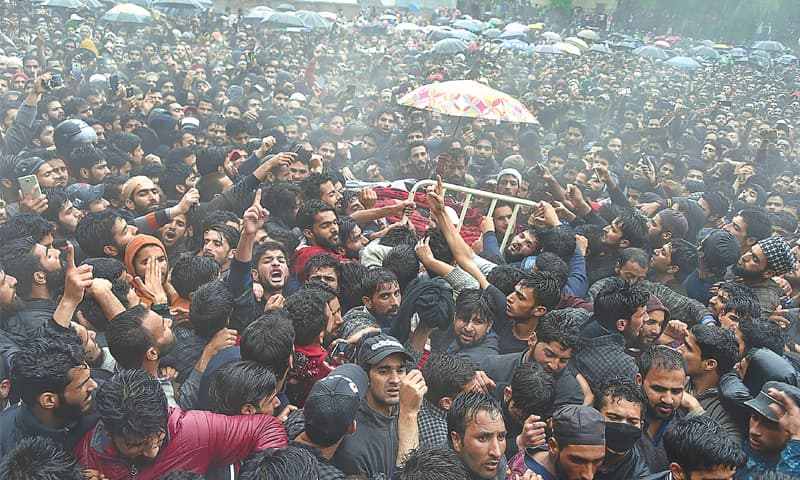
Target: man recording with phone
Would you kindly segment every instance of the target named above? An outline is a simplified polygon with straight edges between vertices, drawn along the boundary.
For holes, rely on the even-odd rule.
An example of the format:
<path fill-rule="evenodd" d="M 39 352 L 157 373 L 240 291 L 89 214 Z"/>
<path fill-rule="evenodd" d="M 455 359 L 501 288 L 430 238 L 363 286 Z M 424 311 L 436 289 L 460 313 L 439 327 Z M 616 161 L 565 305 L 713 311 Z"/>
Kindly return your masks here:
<path fill-rule="evenodd" d="M 54 87 L 60 86 L 63 82 L 60 75 L 47 72 L 37 77 L 30 87 L 28 94 L 20 106 L 4 138 L 5 144 L 3 150 L 3 154 L 17 154 L 30 145 L 33 139 L 33 123 L 39 116 L 38 108 L 44 94 L 51 92 Z M 47 105 L 61 105 L 54 97 Z M 44 119 L 49 121 L 54 126 L 59 123 L 41 115 Z M 60 120 L 65 116 L 62 108 Z"/>

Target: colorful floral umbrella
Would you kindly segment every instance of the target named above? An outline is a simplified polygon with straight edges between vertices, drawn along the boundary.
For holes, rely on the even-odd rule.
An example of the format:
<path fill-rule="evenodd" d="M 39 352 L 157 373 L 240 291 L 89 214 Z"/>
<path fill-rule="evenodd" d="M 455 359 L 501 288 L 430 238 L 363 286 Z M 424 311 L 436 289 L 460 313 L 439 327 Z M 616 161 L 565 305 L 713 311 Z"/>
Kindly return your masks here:
<path fill-rule="evenodd" d="M 419 87 L 400 98 L 397 102 L 401 105 L 457 117 L 480 118 L 518 123 L 533 123 L 537 121 L 521 102 L 502 92 L 493 89 L 483 84 L 469 80 L 460 80 L 429 84 Z"/>

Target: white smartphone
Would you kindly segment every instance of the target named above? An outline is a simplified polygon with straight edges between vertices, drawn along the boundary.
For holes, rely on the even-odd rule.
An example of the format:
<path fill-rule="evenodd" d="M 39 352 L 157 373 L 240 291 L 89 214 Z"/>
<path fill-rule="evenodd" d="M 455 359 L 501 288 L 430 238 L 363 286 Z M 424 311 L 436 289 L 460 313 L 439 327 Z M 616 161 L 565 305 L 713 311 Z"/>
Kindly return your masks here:
<path fill-rule="evenodd" d="M 37 179 L 36 175 L 26 175 L 18 179 L 20 185 L 20 189 L 25 197 L 29 196 L 31 192 L 34 192 L 33 197 L 34 199 L 40 197 L 42 194 L 40 186 Z"/>

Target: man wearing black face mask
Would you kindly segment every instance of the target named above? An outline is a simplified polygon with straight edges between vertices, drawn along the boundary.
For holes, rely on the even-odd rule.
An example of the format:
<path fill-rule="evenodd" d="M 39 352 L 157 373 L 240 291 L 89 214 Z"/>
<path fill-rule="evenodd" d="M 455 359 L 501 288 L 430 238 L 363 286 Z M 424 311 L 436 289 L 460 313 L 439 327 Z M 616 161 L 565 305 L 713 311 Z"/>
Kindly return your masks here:
<path fill-rule="evenodd" d="M 640 439 L 642 420 L 647 404 L 647 398 L 641 386 L 631 379 L 623 377 L 615 377 L 598 386 L 594 406 L 606 418 L 606 455 L 602 465 L 595 475 L 595 480 L 630 479 L 646 478 L 651 473 L 644 455 L 635 444 Z"/>

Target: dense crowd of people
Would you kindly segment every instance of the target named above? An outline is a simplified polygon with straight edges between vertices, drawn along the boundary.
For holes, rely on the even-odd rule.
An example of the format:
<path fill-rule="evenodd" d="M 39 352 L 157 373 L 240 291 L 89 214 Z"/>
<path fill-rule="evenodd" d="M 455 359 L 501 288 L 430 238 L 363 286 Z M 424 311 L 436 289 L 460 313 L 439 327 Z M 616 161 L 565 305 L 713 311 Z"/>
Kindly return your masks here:
<path fill-rule="evenodd" d="M 156 24 L 116 28 L 81 11 L 60 16 L 4 6 L 5 46 L 0 53 L 0 471 L 1 479 L 281 479 L 518 480 L 799 478 L 800 474 L 800 233 L 800 163 L 795 149 L 800 133 L 798 63 L 708 65 L 685 71 L 629 53 L 534 56 L 479 38 L 464 53 L 434 53 L 425 31 L 395 30 L 395 22 L 458 19 L 458 11 L 379 21 L 380 11 L 338 21 L 326 32 L 263 30 L 236 16 L 161 17 Z M 456 79 L 476 80 L 520 99 L 537 120 L 530 124 L 453 117 L 398 105 L 398 99 L 420 85 Z M 493 193 L 496 199 L 456 191 L 452 185 Z M 545 42 L 530 30 L 529 41 Z"/>

